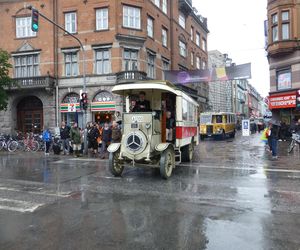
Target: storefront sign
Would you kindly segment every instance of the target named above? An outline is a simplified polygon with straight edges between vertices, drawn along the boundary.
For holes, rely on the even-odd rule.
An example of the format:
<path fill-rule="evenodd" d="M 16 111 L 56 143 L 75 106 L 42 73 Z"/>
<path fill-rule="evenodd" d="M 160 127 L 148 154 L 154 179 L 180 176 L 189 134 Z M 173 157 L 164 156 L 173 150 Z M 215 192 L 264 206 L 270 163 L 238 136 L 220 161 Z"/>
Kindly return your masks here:
<path fill-rule="evenodd" d="M 300 110 L 300 90 L 297 90 L 296 93 L 296 109 L 299 110 Z"/>
<path fill-rule="evenodd" d="M 113 101 L 109 101 L 111 102 L 92 102 L 91 105 L 91 110 L 92 112 L 101 111 L 115 111 L 116 107 L 115 109 L 115 102 Z"/>
<path fill-rule="evenodd" d="M 61 112 L 63 113 L 72 112 L 70 113 L 75 112 L 79 112 L 80 110 L 80 104 L 78 103 L 62 103 L 60 107 Z"/>
<path fill-rule="evenodd" d="M 290 94 L 288 95 L 270 96 L 269 99 L 269 108 L 270 110 L 274 109 L 291 108 L 295 108 L 296 106 L 296 95 L 294 94 Z"/>

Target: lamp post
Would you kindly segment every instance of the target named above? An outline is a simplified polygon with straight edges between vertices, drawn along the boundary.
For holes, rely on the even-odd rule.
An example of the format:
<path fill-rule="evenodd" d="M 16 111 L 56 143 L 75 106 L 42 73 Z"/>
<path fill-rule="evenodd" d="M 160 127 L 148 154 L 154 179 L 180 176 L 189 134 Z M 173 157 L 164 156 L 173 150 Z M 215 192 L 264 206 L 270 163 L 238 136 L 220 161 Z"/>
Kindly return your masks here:
<path fill-rule="evenodd" d="M 28 8 L 26 9 L 33 10 L 34 10 L 35 15 L 37 14 L 42 17 L 46 20 L 65 32 L 66 33 L 76 40 L 79 44 L 81 48 L 82 52 L 83 68 L 83 92 L 86 93 L 86 67 L 85 54 L 85 50 L 83 45 L 79 38 L 78 38 L 71 33 L 55 22 L 47 17 L 43 14 L 40 12 L 36 10 L 38 9 L 32 8 L 34 7 L 30 5 L 26 7 Z M 87 113 L 85 109 L 84 111 L 83 118 L 84 136 L 84 151 L 83 149 L 84 154 L 87 154 L 87 132 L 86 127 L 87 117 Z M 38 29 L 39 28 L 36 28 L 36 32 Z"/>

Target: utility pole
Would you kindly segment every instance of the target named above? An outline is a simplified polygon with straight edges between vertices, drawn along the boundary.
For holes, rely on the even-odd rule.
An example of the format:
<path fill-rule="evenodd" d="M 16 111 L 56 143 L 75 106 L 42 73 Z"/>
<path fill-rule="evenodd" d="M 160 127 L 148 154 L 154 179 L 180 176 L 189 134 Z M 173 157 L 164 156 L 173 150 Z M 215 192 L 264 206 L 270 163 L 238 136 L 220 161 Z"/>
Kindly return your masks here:
<path fill-rule="evenodd" d="M 83 93 L 86 93 L 86 67 L 85 54 L 85 50 L 83 45 L 79 38 L 78 38 L 71 33 L 55 22 L 47 17 L 32 6 L 30 5 L 26 7 L 26 8 L 32 11 L 32 15 L 37 15 L 37 22 L 38 22 L 38 16 L 40 16 L 60 29 L 69 35 L 77 41 L 80 45 L 82 51 L 83 69 Z M 87 142 L 87 133 L 86 128 L 87 116 L 87 112 L 85 108 L 84 110 L 83 119 L 84 139 L 84 148 L 83 153 L 86 154 L 87 154 L 88 147 Z M 37 27 L 31 27 L 35 29 L 37 33 L 38 29 L 38 23 L 37 23 Z"/>

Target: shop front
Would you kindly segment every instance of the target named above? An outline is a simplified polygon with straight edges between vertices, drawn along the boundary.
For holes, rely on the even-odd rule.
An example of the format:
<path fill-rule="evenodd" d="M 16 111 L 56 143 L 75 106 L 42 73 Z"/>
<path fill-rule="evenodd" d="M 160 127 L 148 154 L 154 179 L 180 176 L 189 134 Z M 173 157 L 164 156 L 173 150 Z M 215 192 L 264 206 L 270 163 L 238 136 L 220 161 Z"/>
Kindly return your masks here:
<path fill-rule="evenodd" d="M 70 126 L 75 122 L 77 122 L 80 127 L 84 125 L 82 124 L 83 120 L 83 115 L 80 108 L 80 102 L 79 95 L 75 93 L 71 93 L 67 95 L 66 95 L 62 102 L 60 106 L 61 117 L 61 121 L 67 122 L 65 123 Z"/>
<path fill-rule="evenodd" d="M 106 122 L 111 123 L 114 118 L 116 109 L 116 104 L 113 95 L 107 91 L 101 91 L 93 98 L 93 102 L 91 104 L 91 111 L 93 115 L 93 121 L 94 121 L 102 125 Z"/>
<path fill-rule="evenodd" d="M 300 113 L 296 108 L 296 91 L 290 91 L 288 92 L 284 92 L 271 94 L 269 97 L 269 108 L 272 112 L 272 117 L 275 119 L 285 123 L 285 124 L 290 125 L 295 121 L 299 119 L 300 119 Z"/>

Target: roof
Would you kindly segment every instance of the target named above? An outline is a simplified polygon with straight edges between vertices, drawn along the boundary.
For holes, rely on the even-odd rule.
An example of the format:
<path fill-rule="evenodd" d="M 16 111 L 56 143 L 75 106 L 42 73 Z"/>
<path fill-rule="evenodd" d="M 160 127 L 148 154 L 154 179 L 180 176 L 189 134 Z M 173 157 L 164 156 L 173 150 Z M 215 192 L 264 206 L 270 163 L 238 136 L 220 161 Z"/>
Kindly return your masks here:
<path fill-rule="evenodd" d="M 143 81 L 132 83 L 119 84 L 114 86 L 112 90 L 112 93 L 121 95 L 123 96 L 130 95 L 132 90 L 161 90 L 161 92 L 170 92 L 178 96 L 182 96 L 190 102 L 195 103 L 193 104 L 198 105 L 198 103 L 192 98 L 187 94 L 175 86 L 175 85 L 168 81 L 158 81 L 152 80 L 154 81 Z"/>

